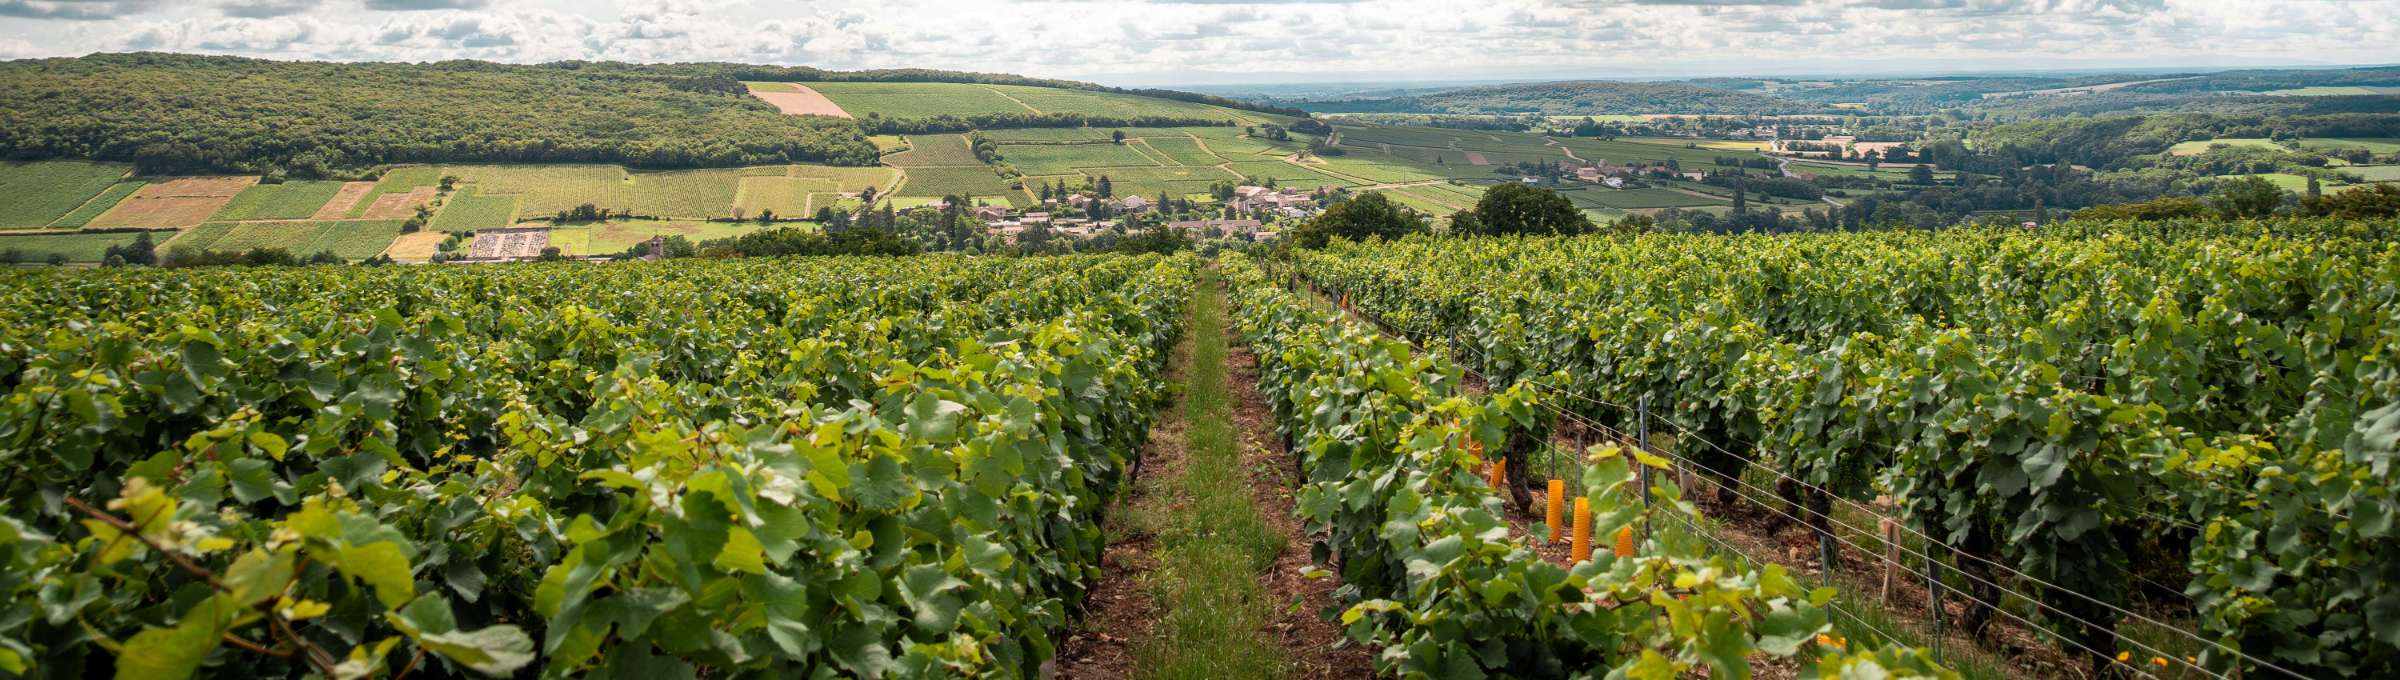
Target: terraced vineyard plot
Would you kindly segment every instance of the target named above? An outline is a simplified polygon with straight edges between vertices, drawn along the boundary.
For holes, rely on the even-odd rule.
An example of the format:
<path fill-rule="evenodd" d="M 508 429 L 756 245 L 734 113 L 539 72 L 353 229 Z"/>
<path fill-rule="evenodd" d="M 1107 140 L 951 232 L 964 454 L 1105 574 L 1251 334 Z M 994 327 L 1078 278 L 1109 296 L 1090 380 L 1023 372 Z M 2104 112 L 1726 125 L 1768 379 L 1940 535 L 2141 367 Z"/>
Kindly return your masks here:
<path fill-rule="evenodd" d="M 767 210 L 778 216 L 805 216 L 813 213 L 810 198 L 811 193 L 825 190 L 833 186 L 830 182 L 815 179 L 782 177 L 746 177 L 741 179 L 736 211 L 744 218 L 755 218 Z"/>
<path fill-rule="evenodd" d="M 177 228 L 194 226 L 204 223 L 230 203 L 236 195 L 256 184 L 258 177 L 190 177 L 154 182 L 146 185 L 88 224 L 88 228 L 120 228 L 124 227 Z"/>
<path fill-rule="evenodd" d="M 1755 155 L 1737 151 L 1707 148 L 1688 148 L 1673 140 L 1663 140 L 1658 143 L 1651 143 L 1583 138 L 1560 138 L 1560 147 L 1574 151 L 1576 156 L 1587 162 L 1607 161 L 1610 165 L 1654 165 L 1673 160 L 1682 168 L 1696 170 L 1715 167 L 1714 160 L 1720 157 L 1734 156 L 1755 157 Z M 1564 152 L 1557 152 L 1563 161 Z"/>
<path fill-rule="evenodd" d="M 1126 131 L 1119 128 L 1098 128 L 1080 127 L 1076 128 L 1032 128 L 1002 129 L 985 131 L 978 133 L 996 144 L 1025 143 L 1079 143 L 1112 141 L 1111 133 Z M 1135 130 L 1134 133 L 1147 133 L 1151 131 Z"/>
<path fill-rule="evenodd" d="M 935 198 L 951 195 L 970 195 L 978 197 L 1001 197 L 1020 207 L 1031 203 L 1021 190 L 1012 187 L 987 167 L 974 167 L 952 167 L 918 168 L 907 170 L 904 183 L 896 195 Z"/>
<path fill-rule="evenodd" d="M 467 185 L 454 192 L 430 222 L 428 227 L 436 231 L 457 232 L 510 226 L 515 222 L 518 201 L 516 197 L 503 195 L 482 195 L 474 185 Z"/>
<path fill-rule="evenodd" d="M 937 134 L 933 135 L 913 135 L 908 137 L 910 148 L 906 151 L 888 156 L 884 159 L 886 164 L 902 167 L 948 167 L 985 165 L 974 153 L 968 134 Z"/>
<path fill-rule="evenodd" d="M 64 255 L 68 261 L 80 263 L 99 263 L 108 248 L 130 244 L 138 238 L 138 233 L 31 233 L 0 236 L 0 253 L 15 251 L 23 263 L 42 263 L 53 255 Z M 153 235 L 154 239 L 164 238 L 164 235 Z"/>
<path fill-rule="evenodd" d="M 1225 163 L 1229 160 L 1208 151 L 1203 150 L 1199 142 L 1191 137 L 1176 135 L 1145 134 L 1142 138 L 1144 144 L 1150 149 L 1181 165 L 1192 166 L 1211 166 Z"/>
<path fill-rule="evenodd" d="M 1198 138 L 1211 153 L 1230 160 L 1256 160 L 1245 156 L 1283 156 L 1300 151 L 1305 146 L 1292 142 L 1276 142 L 1245 133 L 1245 128 L 1235 127 L 1202 127 L 1198 128 L 1164 128 L 1144 131 L 1145 135 L 1165 135 L 1169 133 L 1178 133 Z"/>
<path fill-rule="evenodd" d="M 373 187 L 360 197 L 350 210 L 348 216 L 354 218 L 364 217 L 369 209 L 387 194 L 396 193 L 409 193 L 420 188 L 437 187 L 444 174 L 444 169 L 436 166 L 413 165 L 392 168 L 374 183 Z"/>
<path fill-rule="evenodd" d="M 1121 118 L 1162 117 L 1228 120 L 1249 123 L 1280 122 L 1282 117 L 1173 100 L 1098 92 L 1011 85 L 994 85 L 989 87 L 1044 113 L 1070 113 Z"/>
<path fill-rule="evenodd" d="M 1146 167 L 1159 167 L 1159 163 L 1133 150 L 1129 146 L 1110 143 L 1067 145 L 1006 145 L 998 148 L 1005 162 L 1027 175 L 1063 175 L 1074 174 L 1083 169 Z"/>
<path fill-rule="evenodd" d="M 119 182 L 130 170 L 127 166 L 116 164 L 64 161 L 20 162 L 0 162 L 0 229 L 32 229 L 46 227 L 84 206 Z"/>
<path fill-rule="evenodd" d="M 1403 159 L 1379 154 L 1354 154 L 1345 156 L 1321 157 L 1308 164 L 1314 169 L 1337 175 L 1379 184 L 1415 182 L 1441 179 L 1445 175 L 1416 167 L 1414 163 Z"/>
<path fill-rule="evenodd" d="M 1154 199 L 1161 192 L 1177 197 L 1207 192 L 1213 184 L 1238 180 L 1236 176 L 1214 167 L 1154 167 L 1150 168 L 1110 168 L 1085 170 L 1084 174 L 1094 177 L 1105 176 L 1110 178 L 1114 194 L 1118 196 L 1141 196 Z"/>
<path fill-rule="evenodd" d="M 127 180 L 114 184 L 76 209 L 49 225 L 52 229 L 77 229 L 85 227 L 93 220 L 144 187 L 147 183 L 137 180 Z"/>
<path fill-rule="evenodd" d="M 884 83 L 812 82 L 805 84 L 831 100 L 853 116 L 862 118 L 874 114 L 885 118 L 912 119 L 949 115 L 964 116 L 999 113 L 1012 114 L 1032 113 L 1028 108 L 982 85 L 951 83 Z"/>
<path fill-rule="evenodd" d="M 727 169 L 627 173 L 621 166 L 449 166 L 444 171 L 476 186 L 481 195 L 517 197 L 519 219 L 545 217 L 586 204 L 646 216 L 700 219 L 730 217 L 743 178 L 784 176 L 793 173 L 790 167 L 777 165 Z M 870 177 L 873 173 L 836 172 L 828 177 Z"/>
<path fill-rule="evenodd" d="M 1730 205 L 1730 199 L 1722 199 L 1663 188 L 1617 189 L 1594 188 L 1578 191 L 1568 191 L 1561 194 L 1578 204 L 1592 207 L 1629 210 L 1674 207 L 1693 207 L 1723 205 Z"/>
<path fill-rule="evenodd" d="M 401 222 L 392 220 L 346 220 L 342 221 L 215 223 L 202 226 L 174 243 L 211 251 L 242 252 L 263 248 L 281 249 L 300 257 L 328 251 L 350 260 L 362 260 L 379 254 L 400 235 Z"/>
<path fill-rule="evenodd" d="M 217 221 L 232 221 L 286 219 L 310 219 L 343 189 L 346 183 L 335 181 L 287 181 L 279 184 L 261 184 L 248 188 L 236 196 L 211 219 Z"/>
<path fill-rule="evenodd" d="M 1232 172 L 1251 181 L 1263 182 L 1272 178 L 1278 187 L 1307 189 L 1311 190 L 1322 187 L 1341 187 L 1358 186 L 1360 182 L 1330 175 L 1284 161 L 1241 161 L 1230 164 Z"/>

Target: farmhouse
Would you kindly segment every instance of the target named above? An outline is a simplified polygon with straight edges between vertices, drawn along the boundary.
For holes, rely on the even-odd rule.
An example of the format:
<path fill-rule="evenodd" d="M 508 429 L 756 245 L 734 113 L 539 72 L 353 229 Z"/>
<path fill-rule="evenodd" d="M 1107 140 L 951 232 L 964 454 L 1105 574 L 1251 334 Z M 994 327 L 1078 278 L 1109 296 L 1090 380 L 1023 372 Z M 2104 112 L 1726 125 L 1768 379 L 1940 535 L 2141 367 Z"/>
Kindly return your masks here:
<path fill-rule="evenodd" d="M 988 222 L 1005 218 L 1008 214 L 1007 208 L 999 206 L 978 206 L 972 211 L 972 215 L 975 219 Z"/>

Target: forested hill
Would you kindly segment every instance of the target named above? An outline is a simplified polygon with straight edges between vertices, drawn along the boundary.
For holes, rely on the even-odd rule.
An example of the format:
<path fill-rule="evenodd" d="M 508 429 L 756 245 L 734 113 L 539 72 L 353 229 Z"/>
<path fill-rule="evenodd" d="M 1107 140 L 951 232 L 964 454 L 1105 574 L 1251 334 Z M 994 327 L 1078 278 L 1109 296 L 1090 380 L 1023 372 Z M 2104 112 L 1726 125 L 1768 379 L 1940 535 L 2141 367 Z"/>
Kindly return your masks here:
<path fill-rule="evenodd" d="M 130 53 L 0 63 L 0 157 L 16 159 L 74 158 L 138 163 L 144 173 L 227 172 L 333 178 L 392 163 L 616 163 L 645 168 L 720 167 L 783 163 L 874 164 L 878 153 L 856 121 L 782 114 L 749 94 L 742 80 L 800 81 L 945 82 L 1028 85 L 1150 97 L 1267 112 L 1289 111 L 1212 96 L 1161 90 L 1131 90 L 1021 76 L 912 69 L 844 72 L 808 68 L 709 63 L 643 65 L 607 62 L 558 62 L 531 66 L 460 60 L 419 64 L 298 62 L 160 53 Z"/>
<path fill-rule="evenodd" d="M 1384 113 L 1599 115 L 1612 114 L 1786 114 L 1826 112 L 1826 106 L 1770 96 L 1676 83 L 1652 83 L 1605 81 L 1573 81 L 1472 87 L 1396 98 L 1309 102 L 1299 107 L 1313 112 Z"/>
<path fill-rule="evenodd" d="M 716 62 L 654 65 L 633 65 L 617 63 L 560 62 L 545 66 L 560 68 L 582 68 L 630 71 L 649 74 L 668 74 L 724 77 L 745 81 L 790 82 L 927 82 L 1033 86 L 1149 97 L 1297 117 L 1306 113 L 1298 109 L 1266 105 L 1250 101 L 1184 91 L 1148 88 L 1118 88 L 1080 81 L 1031 77 L 1011 74 L 918 69 L 878 69 L 854 71 L 835 71 L 803 66 L 774 66 Z"/>
<path fill-rule="evenodd" d="M 876 151 L 852 121 L 781 115 L 729 78 L 467 62 L 420 64 L 291 62 L 229 57 L 136 53 L 0 63 L 0 156 L 12 158 L 81 158 L 136 162 L 145 172 L 228 171 L 325 177 L 379 164 L 409 162 L 601 162 L 665 168 L 809 162 L 858 165 L 875 163 Z"/>

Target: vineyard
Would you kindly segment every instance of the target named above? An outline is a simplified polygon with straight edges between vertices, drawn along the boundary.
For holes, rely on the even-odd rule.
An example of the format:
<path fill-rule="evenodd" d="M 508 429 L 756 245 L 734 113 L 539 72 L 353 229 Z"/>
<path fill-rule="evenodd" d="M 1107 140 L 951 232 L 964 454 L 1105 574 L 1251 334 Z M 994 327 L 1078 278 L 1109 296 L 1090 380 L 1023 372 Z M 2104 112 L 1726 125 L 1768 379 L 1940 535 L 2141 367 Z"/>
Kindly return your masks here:
<path fill-rule="evenodd" d="M 2278 222 L 2153 225 L 2083 224 L 2048 232 L 1963 230 L 1734 237 L 1663 235 L 1532 240 L 1418 240 L 1300 253 L 1291 272 L 1402 335 L 1447 351 L 1491 380 L 1495 403 L 1522 427 L 1633 431 L 1655 416 L 1661 455 L 1696 473 L 1694 494 L 1711 515 L 1772 514 L 1831 541 L 1884 516 L 1902 526 L 1901 562 L 1946 586 L 1963 629 L 1982 634 L 1999 622 L 2036 628 L 2093 667 L 2178 677 L 2371 675 L 2400 664 L 2400 550 L 2390 512 L 2400 481 L 2389 462 L 2400 445 L 2399 257 L 2389 223 Z M 1373 495 L 1319 497 L 1351 552 L 1389 555 L 1394 526 L 1347 516 Z M 1328 349 L 1362 353 L 1422 382 L 1395 393 L 1437 404 L 1449 378 L 1395 343 Z M 1355 429 L 1423 444 L 1448 436 L 1441 423 L 1499 421 L 1489 411 L 1451 406 L 1440 415 Z M 1337 422 L 1346 405 L 1292 402 L 1305 432 Z M 1311 377 L 1291 398 L 1359 398 Z M 2182 632 L 2180 646 L 2126 633 L 2136 623 Z M 1311 446 L 1312 456 L 1356 456 L 1340 441 Z M 1545 409 L 1507 411 L 1510 398 L 1543 402 Z M 1354 460 L 1328 467 L 1337 481 L 1363 465 Z M 1348 571 L 1373 579 L 1383 568 L 1353 563 Z M 1586 481 L 1618 474 L 1602 460 Z M 1435 499 L 1407 498 L 1408 508 L 1440 507 Z"/>
<path fill-rule="evenodd" d="M 531 676 L 1026 676 L 1055 654 L 1052 636 L 1098 571 L 1098 514 L 1118 491 L 1164 387 L 1157 376 L 1178 335 L 1200 263 L 1191 257 L 1091 257 L 1024 259 L 923 258 L 712 261 L 600 267 L 146 270 L 14 273 L 0 280 L 12 302 L 0 315 L 0 459 L 7 470 L 0 522 L 0 671 L 34 677 L 260 677 Z"/>
<path fill-rule="evenodd" d="M 1877 677 L 1945 676 L 1926 651 L 1898 645 L 1852 651 L 1828 636 L 1831 589 L 1807 590 L 1780 566 L 1740 566 L 1689 529 L 1690 512 L 1672 483 L 1645 470 L 1663 465 L 1655 456 L 1611 447 L 1597 450 L 1584 477 L 1576 540 L 1614 535 L 1613 547 L 1566 567 L 1537 556 L 1534 539 L 1511 529 L 1479 451 L 1499 451 L 1515 433 L 1537 422 L 1539 395 L 1523 386 L 1488 395 L 1465 390 L 1460 366 L 1359 325 L 1337 322 L 1329 311 L 1279 289 L 1253 263 L 1232 255 L 1225 265 L 1242 334 L 1261 359 L 1261 384 L 1306 481 L 1298 493 L 1301 514 L 1321 537 L 1319 560 L 1337 564 L 1344 596 L 1358 601 L 1340 616 L 1352 636 L 1380 649 L 1379 670 L 1404 677 L 1599 677 L 1751 677 L 1754 663 L 1792 663 L 1806 675 Z"/>

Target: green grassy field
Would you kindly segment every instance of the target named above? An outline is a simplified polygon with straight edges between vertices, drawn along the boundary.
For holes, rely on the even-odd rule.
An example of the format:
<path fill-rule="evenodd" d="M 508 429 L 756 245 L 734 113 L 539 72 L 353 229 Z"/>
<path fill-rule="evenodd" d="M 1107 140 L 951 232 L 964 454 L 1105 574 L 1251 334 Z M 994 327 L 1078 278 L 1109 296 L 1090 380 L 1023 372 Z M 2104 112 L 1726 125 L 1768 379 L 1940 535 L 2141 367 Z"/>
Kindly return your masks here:
<path fill-rule="evenodd" d="M 2244 147 L 2274 149 L 2284 149 L 2283 145 L 2272 140 L 2261 138 L 2220 138 L 2216 139 L 2189 141 L 2176 144 L 2169 148 L 2168 154 L 2176 156 L 2193 156 L 2205 154 L 2216 145 L 2224 145 L 2234 147 Z"/>
<path fill-rule="evenodd" d="M 2352 166 L 2340 169 L 2343 172 L 2357 175 L 2368 182 L 2391 182 L 2400 181 L 2400 166 Z"/>
<path fill-rule="evenodd" d="M 897 135 L 871 135 L 868 139 L 876 148 L 878 152 L 887 154 L 906 149 L 909 145 L 905 137 Z"/>
<path fill-rule="evenodd" d="M 2311 97 L 2334 96 L 2366 96 L 2400 94 L 2400 88 L 2390 87 L 2358 86 L 2311 86 L 2313 87 L 2296 88 L 2268 91 L 2258 93 L 2270 96 L 2298 96 Z"/>
<path fill-rule="evenodd" d="M 978 197 L 1003 197 L 1014 205 L 1024 206 L 1030 202 L 1023 192 L 1010 186 L 988 167 L 937 167 L 908 169 L 904 183 L 894 196 L 938 198 L 949 195 L 970 195 Z"/>
<path fill-rule="evenodd" d="M 214 216 L 211 221 L 236 221 L 310 218 L 342 188 L 343 183 L 336 181 L 288 181 L 278 184 L 260 184 L 244 190 Z"/>
<path fill-rule="evenodd" d="M 107 248 L 132 243 L 140 234 L 119 232 L 115 233 L 37 233 L 0 235 L 0 253 L 14 251 L 23 263 L 44 263 L 52 254 L 63 254 L 71 262 L 96 263 L 101 261 Z M 165 235 L 156 233 L 152 238 L 163 240 Z"/>
<path fill-rule="evenodd" d="M 451 195 L 429 223 L 430 228 L 438 231 L 453 232 L 506 227 L 514 223 L 518 201 L 516 197 L 495 195 L 491 196 L 482 195 L 474 185 L 468 185 Z"/>
<path fill-rule="evenodd" d="M 113 184 L 96 196 L 87 201 L 84 205 L 61 217 L 49 226 L 56 229 L 77 229 L 81 228 L 123 200 L 147 185 L 144 181 L 128 180 Z"/>
<path fill-rule="evenodd" d="M 1083 169 L 1144 167 L 1157 167 L 1161 164 L 1128 146 L 1103 142 L 1094 144 L 1052 145 L 1007 145 L 999 148 L 1004 161 L 1027 175 L 1069 175 Z"/>
<path fill-rule="evenodd" d="M 2400 138 L 2305 138 L 2298 140 L 2297 145 L 2303 148 L 2325 151 L 2333 151 L 2355 149 L 2363 149 L 2372 153 L 2381 154 L 2400 153 Z"/>
<path fill-rule="evenodd" d="M 883 159 L 888 164 L 901 167 L 950 167 L 983 165 L 982 161 L 976 157 L 967 135 L 961 134 L 945 134 L 941 135 L 914 135 L 909 137 L 910 146 L 909 150 L 887 156 Z"/>
<path fill-rule="evenodd" d="M 36 229 L 46 227 L 83 207 L 112 187 L 130 171 L 126 165 L 73 161 L 41 161 L 37 162 L 0 162 L 0 229 Z"/>

